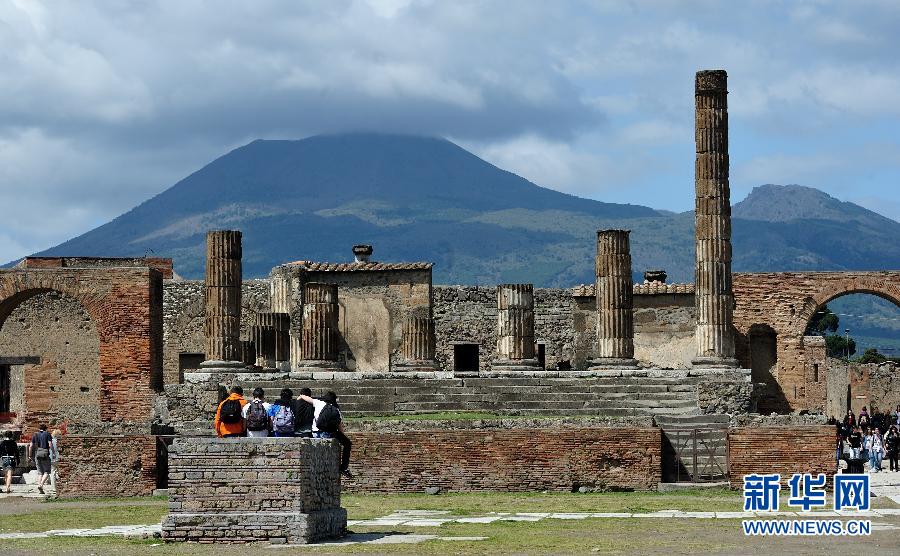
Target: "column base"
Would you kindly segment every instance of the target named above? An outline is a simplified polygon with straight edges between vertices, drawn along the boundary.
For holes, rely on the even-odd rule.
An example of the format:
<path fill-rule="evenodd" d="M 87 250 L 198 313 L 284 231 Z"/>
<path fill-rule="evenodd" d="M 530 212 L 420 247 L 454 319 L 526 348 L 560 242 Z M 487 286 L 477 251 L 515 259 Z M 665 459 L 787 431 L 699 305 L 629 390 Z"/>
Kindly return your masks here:
<path fill-rule="evenodd" d="M 504 360 L 499 359 L 491 362 L 491 372 L 531 372 L 543 370 L 540 365 L 537 359 L 526 359 Z"/>
<path fill-rule="evenodd" d="M 632 358 L 614 358 L 598 357 L 587 361 L 588 369 L 590 371 L 595 371 L 609 369 L 623 370 L 626 369 L 637 369 L 639 368 L 637 360 Z"/>
<path fill-rule="evenodd" d="M 712 369 L 727 368 L 738 368 L 740 365 L 737 359 L 733 358 L 704 356 L 704 357 L 693 358 L 691 362 L 694 367 Z"/>

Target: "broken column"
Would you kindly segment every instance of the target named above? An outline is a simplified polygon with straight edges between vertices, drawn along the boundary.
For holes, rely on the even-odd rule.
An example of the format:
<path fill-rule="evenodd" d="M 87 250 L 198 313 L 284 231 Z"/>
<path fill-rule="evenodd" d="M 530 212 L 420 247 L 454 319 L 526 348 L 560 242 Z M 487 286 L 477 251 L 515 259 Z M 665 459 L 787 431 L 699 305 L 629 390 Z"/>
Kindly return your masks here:
<path fill-rule="evenodd" d="M 299 367 L 326 368 L 335 368 L 340 367 L 338 360 L 339 341 L 338 316 L 338 289 L 336 285 L 310 282 L 304 285 L 302 312 L 301 343 L 301 359 L 299 363 Z"/>
<path fill-rule="evenodd" d="M 289 367 L 290 341 L 290 318 L 287 313 L 273 312 L 262 312 L 255 315 L 251 329 L 251 334 L 257 349 L 257 365 L 266 368 L 279 368 L 285 370 Z"/>
<path fill-rule="evenodd" d="M 241 232 L 233 230 L 217 230 L 207 232 L 207 253 L 205 287 L 205 323 L 206 349 L 204 367 L 242 367 L 242 349 L 239 338 L 241 313 L 242 255 Z"/>
<path fill-rule="evenodd" d="M 630 251 L 630 230 L 598 230 L 597 236 L 596 272 L 597 336 L 597 357 L 590 362 L 591 370 L 614 368 L 637 368 L 634 356 L 633 297 L 632 265 Z"/>
<path fill-rule="evenodd" d="M 723 70 L 697 71 L 695 83 L 696 153 L 695 175 L 696 203 L 695 211 L 696 227 L 695 301 L 697 324 L 696 329 L 697 357 L 692 361 L 695 367 L 737 367 L 732 328 L 733 306 L 732 280 L 731 217 L 729 178 L 727 92 L 727 73 Z"/>
<path fill-rule="evenodd" d="M 404 319 L 400 347 L 400 352 L 397 358 L 393 363 L 393 367 L 399 371 L 426 371 L 431 372 L 436 370 L 435 360 L 435 341 L 434 322 L 431 317 L 425 316 L 409 315 Z"/>
<path fill-rule="evenodd" d="M 492 364 L 492 371 L 529 371 L 540 370 L 539 363 L 535 357 L 534 318 L 534 296 L 532 284 L 502 284 L 497 287 L 498 322 L 497 327 L 497 358 Z"/>

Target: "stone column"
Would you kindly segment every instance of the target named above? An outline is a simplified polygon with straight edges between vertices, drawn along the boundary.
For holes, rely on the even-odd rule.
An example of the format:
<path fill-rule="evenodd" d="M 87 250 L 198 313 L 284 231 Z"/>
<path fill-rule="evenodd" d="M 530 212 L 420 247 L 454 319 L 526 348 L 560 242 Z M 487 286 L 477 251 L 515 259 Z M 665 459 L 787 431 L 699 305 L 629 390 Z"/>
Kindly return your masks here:
<path fill-rule="evenodd" d="M 630 230 L 598 230 L 597 235 L 596 274 L 597 333 L 598 356 L 590 362 L 591 369 L 618 368 L 636 368 L 636 362 L 634 358 L 633 295 L 632 265 L 630 251 Z"/>
<path fill-rule="evenodd" d="M 731 216 L 729 175 L 727 93 L 727 73 L 723 70 L 697 71 L 695 84 L 696 152 L 695 176 L 696 202 L 695 210 L 696 230 L 695 302 L 697 323 L 696 330 L 697 355 L 692 364 L 699 367 L 737 367 L 732 329 L 733 307 L 732 277 Z"/>
<path fill-rule="evenodd" d="M 206 350 L 204 367 L 234 367 L 243 366 L 240 340 L 241 298 L 242 270 L 241 264 L 242 250 L 241 241 L 242 235 L 240 231 L 225 230 L 207 232 L 207 253 L 205 287 L 205 322 Z"/>
<path fill-rule="evenodd" d="M 409 315 L 404 319 L 401 340 L 399 356 L 392 366 L 399 371 L 423 371 L 432 372 L 436 370 L 435 359 L 435 341 L 434 322 L 432 318 L 424 316 Z"/>
<path fill-rule="evenodd" d="M 290 325 L 290 318 L 288 314 L 277 312 L 260 312 L 255 315 L 251 331 L 255 343 L 257 347 L 257 365 L 268 368 L 276 368 L 289 367 L 290 341 L 289 331 Z"/>
<path fill-rule="evenodd" d="M 534 296 L 532 284 L 502 284 L 497 287 L 498 322 L 497 327 L 497 358 L 492 364 L 492 370 L 507 371 L 530 371 L 539 370 L 539 365 L 534 352 Z"/>
<path fill-rule="evenodd" d="M 336 285 L 317 283 L 307 283 L 304 287 L 301 338 L 301 356 L 300 367 L 321 367 L 334 368 L 339 367 L 338 360 L 338 343 L 339 339 L 338 316 L 338 289 Z"/>

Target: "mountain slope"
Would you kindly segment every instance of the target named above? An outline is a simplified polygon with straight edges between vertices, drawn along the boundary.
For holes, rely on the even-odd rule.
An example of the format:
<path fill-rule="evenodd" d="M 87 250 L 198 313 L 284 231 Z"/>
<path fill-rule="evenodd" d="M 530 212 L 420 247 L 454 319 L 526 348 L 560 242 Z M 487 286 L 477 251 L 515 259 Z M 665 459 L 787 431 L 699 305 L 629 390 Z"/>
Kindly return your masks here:
<path fill-rule="evenodd" d="M 314 137 L 298 141 L 256 141 L 226 154 L 143 204 L 102 226 L 38 255 L 133 256 L 149 253 L 174 257 L 176 269 L 183 277 L 202 278 L 205 230 L 213 228 L 238 228 L 244 232 L 244 276 L 265 276 L 274 265 L 297 259 L 346 261 L 353 243 L 373 243 L 377 260 L 424 260 L 436 262 L 434 283 L 467 283 L 532 282 L 540 286 L 565 286 L 592 281 L 595 230 L 602 228 L 631 228 L 635 278 L 647 268 L 664 268 L 675 281 L 693 280 L 693 214 L 658 211 L 642 206 L 612 204 L 580 198 L 545 189 L 490 164 L 446 140 L 398 135 L 349 134 Z M 734 269 L 739 271 L 900 268 L 899 223 L 811 188 L 767 185 L 759 187 L 734 207 Z"/>

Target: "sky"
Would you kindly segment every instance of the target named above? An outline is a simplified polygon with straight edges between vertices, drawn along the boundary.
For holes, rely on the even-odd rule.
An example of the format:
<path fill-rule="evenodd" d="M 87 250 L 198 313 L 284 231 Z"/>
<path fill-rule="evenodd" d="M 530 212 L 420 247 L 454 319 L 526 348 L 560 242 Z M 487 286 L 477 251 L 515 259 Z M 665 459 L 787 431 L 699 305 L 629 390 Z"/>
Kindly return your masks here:
<path fill-rule="evenodd" d="M 258 138 L 302 138 L 322 133 L 377 131 L 444 136 L 499 166 L 543 186 L 589 198 L 680 211 L 693 208 L 693 75 L 698 69 L 726 69 L 729 74 L 730 143 L 732 202 L 743 199 L 754 186 L 767 183 L 808 185 L 900 221 L 900 3 L 894 0 L 824 1 L 497 1 L 377 0 L 92 2 L 0 0 L 0 263 L 55 245 L 107 222 L 232 149 Z"/>

